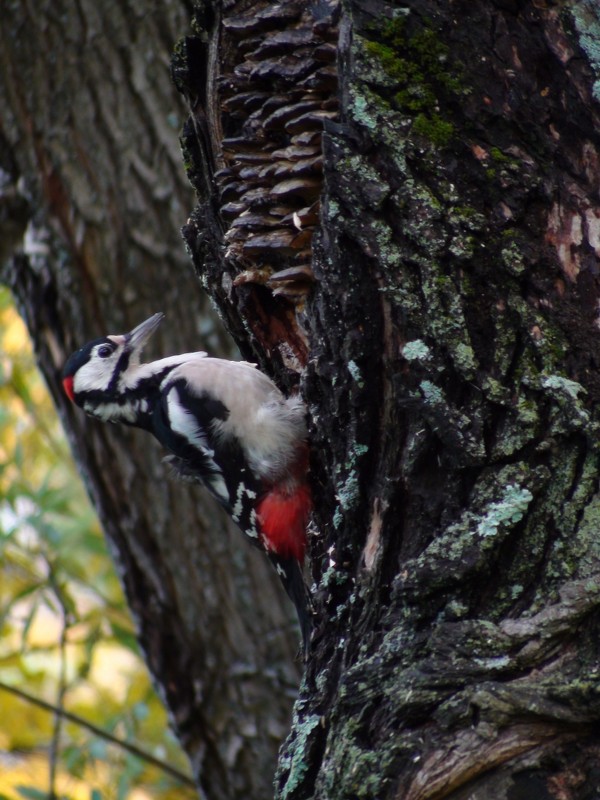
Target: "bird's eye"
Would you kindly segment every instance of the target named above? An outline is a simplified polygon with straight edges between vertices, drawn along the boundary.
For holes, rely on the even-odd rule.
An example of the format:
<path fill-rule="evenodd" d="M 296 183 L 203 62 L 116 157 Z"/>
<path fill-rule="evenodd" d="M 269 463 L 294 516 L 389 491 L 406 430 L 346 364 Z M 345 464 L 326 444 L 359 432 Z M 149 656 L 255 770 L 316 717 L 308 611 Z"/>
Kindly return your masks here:
<path fill-rule="evenodd" d="M 108 358 L 113 352 L 113 348 L 108 345 L 104 345 L 99 348 L 97 352 L 99 357 L 105 359 L 103 358 Z"/>

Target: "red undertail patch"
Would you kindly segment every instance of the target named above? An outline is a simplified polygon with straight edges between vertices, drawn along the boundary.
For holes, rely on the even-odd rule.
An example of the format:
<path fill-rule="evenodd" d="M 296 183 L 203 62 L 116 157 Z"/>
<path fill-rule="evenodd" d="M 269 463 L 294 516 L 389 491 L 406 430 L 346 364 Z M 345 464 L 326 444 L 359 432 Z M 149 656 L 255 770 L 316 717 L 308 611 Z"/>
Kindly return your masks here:
<path fill-rule="evenodd" d="M 306 529 L 312 506 L 312 501 L 309 486 L 301 485 L 291 493 L 275 489 L 271 490 L 259 503 L 256 510 L 267 548 L 284 558 L 294 557 L 301 564 L 304 559 L 306 547 Z"/>

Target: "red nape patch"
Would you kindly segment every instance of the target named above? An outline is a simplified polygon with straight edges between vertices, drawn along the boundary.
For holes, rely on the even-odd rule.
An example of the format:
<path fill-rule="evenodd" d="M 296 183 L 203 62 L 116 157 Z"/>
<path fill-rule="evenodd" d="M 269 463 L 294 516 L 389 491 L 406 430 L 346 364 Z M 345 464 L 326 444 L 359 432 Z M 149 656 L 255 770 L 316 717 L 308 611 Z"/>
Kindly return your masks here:
<path fill-rule="evenodd" d="M 71 401 L 74 402 L 73 376 L 68 376 L 63 379 L 63 387 L 65 392 Z"/>
<path fill-rule="evenodd" d="M 306 547 L 306 529 L 312 506 L 311 491 L 306 485 L 302 485 L 290 494 L 276 489 L 268 493 L 259 503 L 256 509 L 261 529 L 266 541 L 267 546 L 278 555 L 284 558 L 292 557 L 301 563 L 304 559 Z"/>

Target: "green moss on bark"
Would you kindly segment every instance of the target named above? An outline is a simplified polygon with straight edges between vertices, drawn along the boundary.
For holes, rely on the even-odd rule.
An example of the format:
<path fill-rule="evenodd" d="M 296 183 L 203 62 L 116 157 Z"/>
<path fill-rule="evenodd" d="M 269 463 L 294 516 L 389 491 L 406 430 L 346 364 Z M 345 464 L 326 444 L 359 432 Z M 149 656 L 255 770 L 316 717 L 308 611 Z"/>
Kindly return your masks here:
<path fill-rule="evenodd" d="M 463 96 L 466 92 L 462 80 L 462 71 L 459 65 L 450 62 L 448 47 L 430 26 L 411 32 L 407 23 L 408 16 L 402 15 L 387 22 L 382 29 L 376 29 L 377 40 L 365 39 L 362 43 L 364 58 L 369 64 L 368 79 L 378 86 L 389 92 L 389 103 L 412 120 L 412 135 L 426 139 L 436 147 L 446 147 L 455 135 L 455 125 L 450 119 L 444 118 L 440 111 L 440 106 Z"/>

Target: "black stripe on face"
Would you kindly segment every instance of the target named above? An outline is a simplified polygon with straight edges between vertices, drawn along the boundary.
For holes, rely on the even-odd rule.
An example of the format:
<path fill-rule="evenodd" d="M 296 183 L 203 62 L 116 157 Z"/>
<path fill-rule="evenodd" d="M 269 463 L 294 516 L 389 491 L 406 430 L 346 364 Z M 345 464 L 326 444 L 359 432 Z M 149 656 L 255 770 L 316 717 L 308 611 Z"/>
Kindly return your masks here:
<path fill-rule="evenodd" d="M 131 353 L 126 348 L 119 358 L 116 364 L 109 384 L 107 388 L 107 393 L 111 393 L 116 394 L 117 392 L 118 384 L 120 376 L 125 373 L 129 365 Z"/>

